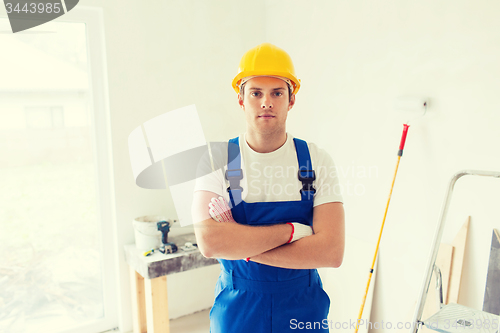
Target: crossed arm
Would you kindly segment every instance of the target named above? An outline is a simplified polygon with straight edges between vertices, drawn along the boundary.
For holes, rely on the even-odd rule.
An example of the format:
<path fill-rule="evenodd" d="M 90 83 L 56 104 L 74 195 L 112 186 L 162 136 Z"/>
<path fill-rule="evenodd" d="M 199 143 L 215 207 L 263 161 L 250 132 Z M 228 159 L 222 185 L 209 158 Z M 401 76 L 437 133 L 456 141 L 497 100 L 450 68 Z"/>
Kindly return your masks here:
<path fill-rule="evenodd" d="M 252 261 L 278 267 L 297 269 L 306 269 L 324 267 L 339 267 L 342 262 L 344 250 L 344 212 L 342 203 L 327 203 L 314 207 L 313 216 L 313 224 L 314 234 L 298 240 L 290 244 L 286 244 L 292 231 L 292 227 L 287 224 L 279 224 L 267 226 L 251 226 L 228 222 L 224 223 L 217 222 L 211 218 L 208 212 L 208 204 L 213 197 L 218 198 L 217 194 L 206 191 L 195 191 L 192 209 L 193 218 L 195 222 L 194 228 L 199 248 L 203 255 L 207 257 L 234 260 L 250 257 Z"/>

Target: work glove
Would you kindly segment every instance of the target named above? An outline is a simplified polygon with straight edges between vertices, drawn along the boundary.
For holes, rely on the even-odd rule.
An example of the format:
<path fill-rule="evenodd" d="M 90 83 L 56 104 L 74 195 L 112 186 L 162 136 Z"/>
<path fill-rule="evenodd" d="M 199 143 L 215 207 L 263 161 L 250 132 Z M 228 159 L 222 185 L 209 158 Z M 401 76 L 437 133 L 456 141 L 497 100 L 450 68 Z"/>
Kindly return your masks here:
<path fill-rule="evenodd" d="M 235 222 L 232 215 L 231 210 L 229 206 L 223 197 L 218 197 L 220 198 L 212 198 L 211 201 L 208 206 L 209 206 L 209 213 L 212 218 L 218 222 Z"/>
<path fill-rule="evenodd" d="M 297 240 L 313 234 L 313 230 L 312 227 L 299 223 L 286 223 L 292 226 L 293 228 L 289 241 L 286 243 L 291 243 Z"/>

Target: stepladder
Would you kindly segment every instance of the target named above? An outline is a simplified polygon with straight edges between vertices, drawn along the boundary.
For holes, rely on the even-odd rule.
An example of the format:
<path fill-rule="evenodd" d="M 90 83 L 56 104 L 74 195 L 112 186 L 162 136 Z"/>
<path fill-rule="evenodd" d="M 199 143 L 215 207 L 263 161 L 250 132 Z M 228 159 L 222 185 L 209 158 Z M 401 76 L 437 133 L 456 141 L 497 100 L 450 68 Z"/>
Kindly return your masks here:
<path fill-rule="evenodd" d="M 431 251 L 425 275 L 413 317 L 413 324 L 410 333 L 416 333 L 424 326 L 432 330 L 443 333 L 499 333 L 500 316 L 454 303 L 443 304 L 443 293 L 441 277 L 441 273 L 436 264 L 436 260 L 442 237 L 445 223 L 449 208 L 455 184 L 457 180 L 464 176 L 478 176 L 500 178 L 500 172 L 494 171 L 464 170 L 455 174 L 450 181 L 442 208 L 440 217 L 434 237 L 433 245 Z M 427 318 L 422 318 L 424 306 L 427 299 L 433 271 L 436 278 L 437 312 Z"/>

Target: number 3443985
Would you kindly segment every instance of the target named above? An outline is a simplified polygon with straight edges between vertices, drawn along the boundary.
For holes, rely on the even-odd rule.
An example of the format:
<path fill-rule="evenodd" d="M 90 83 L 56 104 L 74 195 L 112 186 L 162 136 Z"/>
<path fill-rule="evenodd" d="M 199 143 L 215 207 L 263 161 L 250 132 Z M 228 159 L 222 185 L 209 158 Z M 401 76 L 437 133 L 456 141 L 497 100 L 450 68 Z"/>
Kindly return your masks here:
<path fill-rule="evenodd" d="M 62 9 L 60 3 L 26 3 L 21 7 L 20 3 L 15 4 L 9 3 L 4 3 L 8 14 L 15 12 L 18 13 L 24 13 L 28 14 L 29 13 L 33 14 L 37 13 L 41 14 L 42 13 L 56 13 L 56 14 L 60 13 Z"/>

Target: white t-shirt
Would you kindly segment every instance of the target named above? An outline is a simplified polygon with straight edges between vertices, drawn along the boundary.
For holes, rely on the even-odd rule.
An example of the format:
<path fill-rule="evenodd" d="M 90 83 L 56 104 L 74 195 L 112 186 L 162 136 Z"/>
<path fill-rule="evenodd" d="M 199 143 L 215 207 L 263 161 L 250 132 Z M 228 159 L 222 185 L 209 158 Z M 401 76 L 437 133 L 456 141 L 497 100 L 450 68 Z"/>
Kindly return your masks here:
<path fill-rule="evenodd" d="M 259 153 L 250 148 L 245 138 L 245 134 L 239 136 L 239 144 L 241 155 L 241 165 L 243 177 L 239 184 L 243 188 L 242 199 L 247 203 L 260 202 L 291 201 L 301 201 L 300 191 L 302 184 L 298 178 L 298 160 L 292 135 L 287 132 L 287 139 L 284 145 L 272 152 L 266 153 Z M 312 183 L 316 191 L 314 195 L 314 206 L 332 202 L 343 202 L 341 191 L 334 162 L 328 153 L 314 144 L 308 142 L 308 146 L 313 170 L 315 170 L 316 180 Z M 197 178 L 194 191 L 205 190 L 224 197 L 229 203 L 229 194 L 227 190 L 229 183 L 224 177 L 227 166 L 227 145 L 211 145 L 211 154 L 210 161 L 206 158 L 201 161 L 198 171 L 204 168 L 212 172 L 199 173 L 204 175 Z"/>

